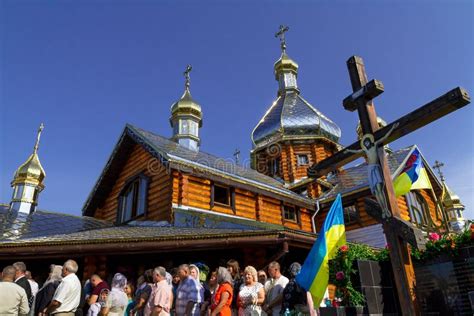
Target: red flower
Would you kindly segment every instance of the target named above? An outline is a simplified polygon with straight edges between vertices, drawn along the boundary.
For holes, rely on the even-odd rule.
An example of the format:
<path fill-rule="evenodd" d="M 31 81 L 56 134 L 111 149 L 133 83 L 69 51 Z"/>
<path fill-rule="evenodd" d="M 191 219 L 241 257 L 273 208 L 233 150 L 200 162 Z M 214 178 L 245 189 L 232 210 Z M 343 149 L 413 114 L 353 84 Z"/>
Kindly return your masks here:
<path fill-rule="evenodd" d="M 436 233 L 430 233 L 429 236 L 429 240 L 432 241 L 436 241 L 440 240 L 440 235 Z"/>
<path fill-rule="evenodd" d="M 391 248 L 390 244 L 387 243 L 385 246 L 385 248 L 386 250 L 390 250 Z"/>
<path fill-rule="evenodd" d="M 343 271 L 338 271 L 336 274 L 336 280 L 340 280 L 339 281 L 344 279 L 345 275 Z"/>
<path fill-rule="evenodd" d="M 349 248 L 347 245 L 343 245 L 340 247 L 340 251 L 342 252 L 346 252 L 350 249 Z"/>

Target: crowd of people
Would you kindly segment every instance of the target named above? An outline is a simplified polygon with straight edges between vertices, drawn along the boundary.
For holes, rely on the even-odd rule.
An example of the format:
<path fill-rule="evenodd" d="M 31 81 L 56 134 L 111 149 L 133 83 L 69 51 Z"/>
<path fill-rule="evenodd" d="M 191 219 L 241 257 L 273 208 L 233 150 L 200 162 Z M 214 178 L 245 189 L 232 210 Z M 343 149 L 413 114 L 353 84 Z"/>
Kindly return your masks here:
<path fill-rule="evenodd" d="M 212 272 L 204 263 L 183 264 L 168 271 L 161 266 L 146 271 L 138 278 L 136 283 L 132 282 L 122 273 L 115 273 L 109 284 L 97 274 L 93 275 L 82 284 L 77 276 L 78 264 L 73 260 L 68 260 L 62 265 L 51 265 L 49 276 L 41 287 L 32 279 L 23 262 L 17 262 L 3 269 L 0 285 L 0 314 L 39 316 L 51 315 L 62 316 L 97 316 L 101 315 L 120 316 L 166 316 L 170 315 L 183 316 L 257 316 L 262 315 L 275 316 L 293 313 L 300 315 L 316 315 L 311 296 L 294 281 L 302 266 L 295 262 L 288 269 L 287 277 L 283 275 L 278 262 L 271 262 L 266 270 L 257 270 L 252 266 L 248 266 L 241 270 L 237 260 L 229 260 L 226 267 L 219 267 Z"/>

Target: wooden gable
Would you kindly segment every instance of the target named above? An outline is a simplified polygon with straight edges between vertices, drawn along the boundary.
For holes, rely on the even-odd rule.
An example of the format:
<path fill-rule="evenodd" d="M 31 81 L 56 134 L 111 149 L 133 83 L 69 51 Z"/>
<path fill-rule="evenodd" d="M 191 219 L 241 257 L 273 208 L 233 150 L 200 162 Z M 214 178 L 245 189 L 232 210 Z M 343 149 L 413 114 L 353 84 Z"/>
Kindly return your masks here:
<path fill-rule="evenodd" d="M 119 195 L 122 190 L 128 181 L 139 174 L 143 174 L 149 178 L 149 185 L 147 195 L 147 200 L 146 215 L 137 220 L 154 220 L 159 221 L 163 220 L 168 221 L 171 219 L 171 196 L 172 192 L 171 181 L 171 177 L 165 168 L 139 144 L 135 144 L 128 157 L 115 176 L 115 180 L 108 195 L 104 200 L 103 205 L 95 210 L 94 217 L 110 221 L 116 221 L 119 202 Z"/>

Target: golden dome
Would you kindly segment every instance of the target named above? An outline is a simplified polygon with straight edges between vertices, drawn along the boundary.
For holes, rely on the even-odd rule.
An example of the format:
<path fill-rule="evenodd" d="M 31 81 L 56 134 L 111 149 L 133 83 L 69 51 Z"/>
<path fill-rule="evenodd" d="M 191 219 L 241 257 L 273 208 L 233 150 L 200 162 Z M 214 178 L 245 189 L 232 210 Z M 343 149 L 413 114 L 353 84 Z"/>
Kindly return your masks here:
<path fill-rule="evenodd" d="M 442 197 L 441 199 L 444 206 L 448 208 L 464 208 L 464 206 L 461 202 L 459 196 L 449 189 L 449 188 L 444 181 L 443 184 L 443 188 Z"/>
<path fill-rule="evenodd" d="M 41 190 L 44 188 L 43 181 L 46 176 L 45 172 L 41 164 L 37 153 L 39 145 L 40 135 L 45 125 L 41 124 L 38 133 L 37 138 L 33 152 L 25 162 L 18 168 L 14 174 L 13 180 L 10 185 L 13 186 L 20 184 L 27 183 L 39 186 Z"/>
<path fill-rule="evenodd" d="M 173 120 L 178 116 L 184 115 L 188 116 L 193 116 L 199 120 L 199 127 L 202 127 L 202 115 L 201 106 L 197 102 L 193 100 L 190 91 L 190 73 L 192 69 L 192 65 L 188 65 L 184 73 L 185 79 L 185 90 L 181 98 L 171 106 L 171 112 L 170 123 L 173 127 Z"/>
<path fill-rule="evenodd" d="M 36 153 L 31 154 L 27 161 L 20 166 L 16 171 L 14 175 L 14 178 L 11 184 L 12 186 L 23 183 L 28 183 L 39 186 L 44 189 L 43 181 L 46 175 L 44 170 L 39 160 L 37 153 Z"/>
<path fill-rule="evenodd" d="M 357 124 L 356 130 L 358 137 L 359 141 L 361 139 L 363 135 L 362 134 L 362 129 L 360 121 L 359 120 L 358 126 Z M 379 128 L 381 128 L 387 125 L 386 121 L 379 117 L 377 117 L 377 121 Z"/>
<path fill-rule="evenodd" d="M 297 63 L 288 56 L 285 51 L 283 51 L 280 58 L 275 62 L 274 67 L 275 75 L 275 79 L 278 80 L 281 73 L 286 72 L 291 72 L 295 74 L 296 76 L 298 68 L 299 67 Z"/>
<path fill-rule="evenodd" d="M 192 99 L 190 92 L 188 88 L 186 88 L 184 93 L 180 99 L 171 106 L 171 116 L 173 117 L 177 115 L 182 114 L 192 115 L 200 119 L 200 125 L 201 123 L 202 115 L 201 106 L 197 102 Z"/>

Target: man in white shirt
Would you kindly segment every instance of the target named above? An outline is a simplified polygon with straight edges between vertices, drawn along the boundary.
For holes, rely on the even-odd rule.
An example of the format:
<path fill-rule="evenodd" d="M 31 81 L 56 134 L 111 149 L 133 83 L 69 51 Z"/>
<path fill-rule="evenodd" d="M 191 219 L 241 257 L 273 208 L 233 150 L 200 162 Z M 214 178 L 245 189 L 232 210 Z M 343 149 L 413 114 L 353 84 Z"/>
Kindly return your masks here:
<path fill-rule="evenodd" d="M 76 274 L 78 267 L 77 263 L 73 260 L 67 260 L 63 266 L 62 274 L 63 278 L 55 292 L 52 301 L 44 313 L 59 316 L 74 316 L 76 310 L 80 302 L 81 292 L 81 284 Z"/>
<path fill-rule="evenodd" d="M 25 277 L 26 277 L 29 283 L 31 288 L 32 296 L 36 296 L 37 293 L 39 289 L 38 283 L 33 279 L 30 271 L 26 271 L 25 273 Z"/>
<path fill-rule="evenodd" d="M 0 315 L 25 315 L 29 313 L 30 308 L 29 308 L 27 296 L 25 290 L 20 286 L 14 283 L 15 274 L 16 270 L 13 266 L 8 266 L 3 269 L 2 276 L 2 282 L 0 282 Z"/>
<path fill-rule="evenodd" d="M 265 286 L 265 292 L 266 294 L 265 303 L 263 307 L 266 313 L 273 316 L 279 316 L 281 310 L 283 295 L 283 291 L 289 281 L 289 279 L 282 275 L 280 271 L 280 266 L 278 262 L 275 261 L 270 263 L 268 267 L 268 271 L 270 278 L 266 281 Z"/>

